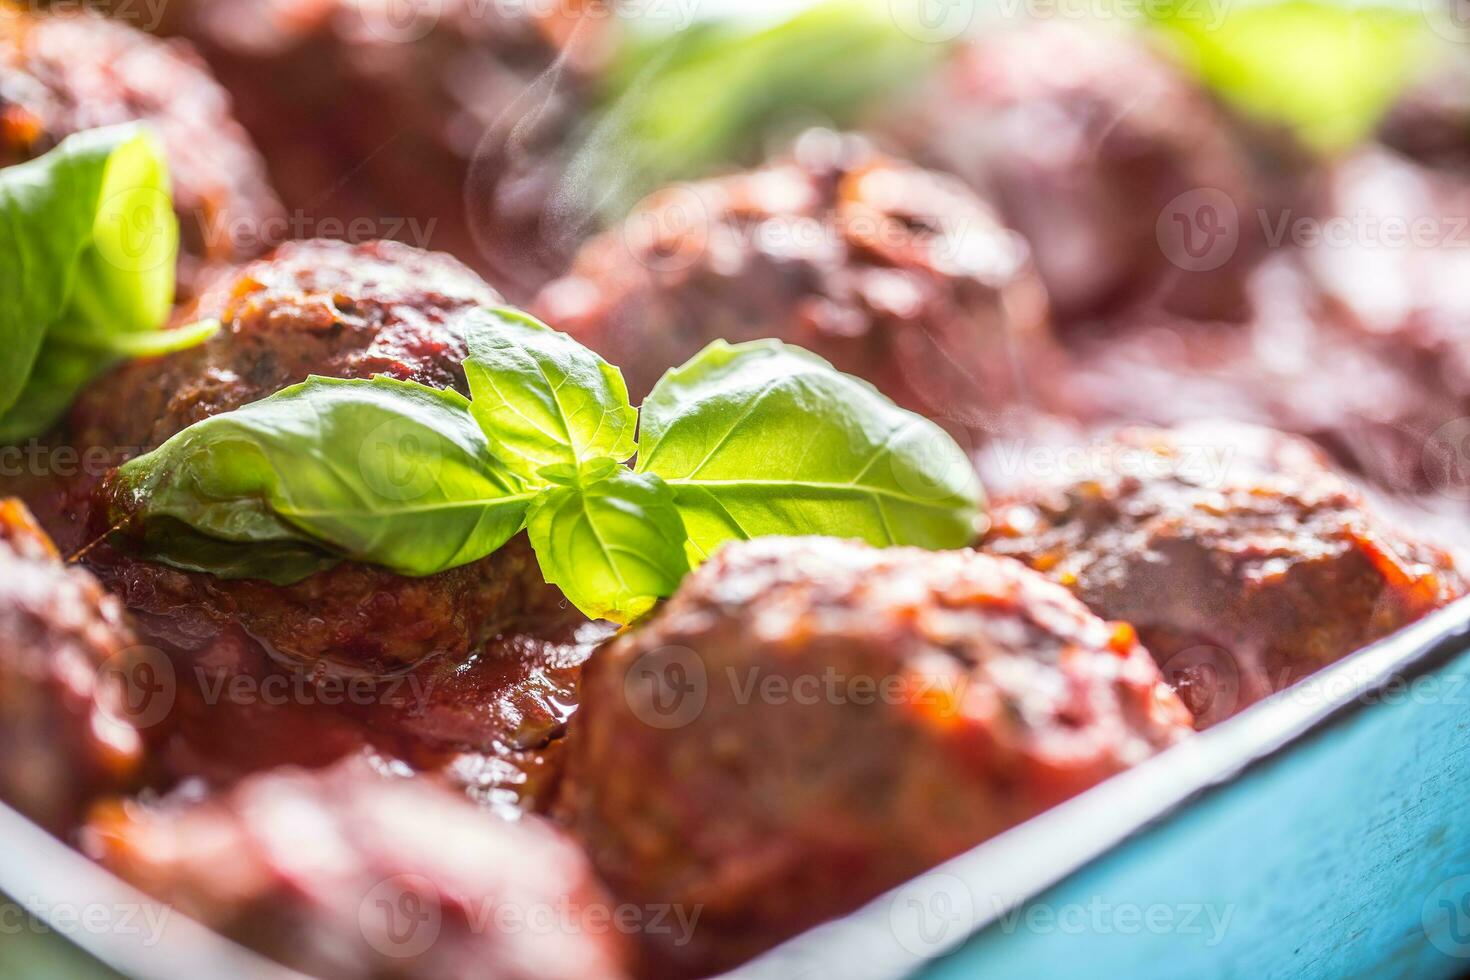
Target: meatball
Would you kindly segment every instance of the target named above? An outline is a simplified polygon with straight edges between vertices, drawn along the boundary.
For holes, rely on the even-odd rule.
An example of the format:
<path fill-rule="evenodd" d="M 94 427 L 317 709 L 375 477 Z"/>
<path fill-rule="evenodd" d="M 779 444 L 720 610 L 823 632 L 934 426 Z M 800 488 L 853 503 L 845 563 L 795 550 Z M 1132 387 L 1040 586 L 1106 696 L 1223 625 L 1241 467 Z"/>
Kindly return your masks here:
<path fill-rule="evenodd" d="M 254 145 L 232 115 L 230 99 L 188 45 L 158 40 L 130 27 L 89 14 L 30 14 L 8 4 L 0 4 L 0 167 L 28 160 L 51 149 L 67 136 L 89 128 L 136 121 L 147 123 L 166 150 L 181 227 L 180 288 L 187 294 L 200 287 L 210 265 L 245 260 L 263 252 L 271 226 L 283 217 Z"/>
<path fill-rule="evenodd" d="M 1380 122 L 1377 135 L 1383 143 L 1413 160 L 1463 176 L 1470 173 L 1470 59 L 1455 57 L 1436 65 L 1405 92 Z"/>
<path fill-rule="evenodd" d="M 749 173 L 668 189 L 649 198 L 623 225 L 586 245 L 568 277 L 549 286 L 535 303 L 542 316 L 622 367 L 636 400 L 646 394 L 660 376 L 718 338 L 739 341 L 774 336 L 817 352 L 848 372 L 866 378 L 900 403 L 930 415 L 989 429 L 1026 399 L 1050 354 L 1044 296 L 1018 239 L 999 225 L 990 210 L 953 180 L 878 154 L 862 140 L 816 130 L 799 139 L 791 158 Z"/>
<path fill-rule="evenodd" d="M 1061 413 L 1088 428 L 1128 424 L 1171 425 L 1192 421 L 1230 419 L 1308 436 L 1328 449 L 1339 463 L 1375 483 L 1402 492 L 1429 489 L 1421 464 L 1429 436 L 1443 420 L 1459 413 L 1447 409 L 1428 358 L 1414 366 L 1407 337 L 1361 329 L 1334 298 L 1322 292 L 1309 268 L 1311 257 L 1298 250 L 1265 260 L 1247 281 L 1253 313 L 1245 323 L 1193 322 L 1169 314 L 1133 315 L 1113 329 L 1070 339 L 1068 363 L 1055 385 Z M 1373 262 L 1380 270 L 1391 260 L 1376 251 Z M 1011 446 L 1012 458 L 1023 458 L 1024 450 Z M 1012 473 L 992 487 L 1003 489 Z"/>
<path fill-rule="evenodd" d="M 326 978 L 613 978 L 626 975 L 628 939 L 615 926 L 610 905 L 575 846 L 532 817 L 513 824 L 488 817 L 452 794 L 416 781 L 385 778 L 356 763 L 317 773 L 286 769 L 249 780 L 225 795 L 197 801 L 177 800 L 153 807 L 119 801 L 99 808 L 82 836 L 85 851 L 128 881 L 201 922 L 296 969 Z"/>
<path fill-rule="evenodd" d="M 307 234 L 331 237 L 387 237 L 450 252 L 474 265 L 518 298 L 558 272 L 578 240 L 580 216 L 563 208 L 561 159 L 590 92 L 593 77 L 608 55 L 612 14 L 602 0 L 556 0 L 547 4 L 513 4 L 458 0 L 409 5 L 382 0 L 171 0 L 162 29 L 193 41 L 234 96 L 240 117 L 263 150 L 278 188 Z"/>
<path fill-rule="evenodd" d="M 1136 34 L 1054 22 L 985 33 L 961 49 L 890 127 L 919 160 L 952 172 L 995 199 L 1006 222 L 1028 240 L 1057 316 L 1065 322 L 1085 320 L 1127 304 L 1156 304 L 1189 315 L 1236 320 L 1244 310 L 1237 277 L 1249 254 L 1253 194 L 1246 163 L 1222 116 L 1206 94 Z"/>
<path fill-rule="evenodd" d="M 18 501 L 0 500 L 0 637 L 0 774 L 0 797 L 55 833 L 67 833 L 89 801 L 100 794 L 126 788 L 138 778 L 142 755 L 142 743 L 131 721 L 124 678 L 135 643 L 119 605 L 85 572 L 63 568 L 50 541 Z"/>
<path fill-rule="evenodd" d="M 497 292 L 455 259 L 387 241 L 353 245 L 328 239 L 284 244 L 272 254 L 216 281 L 201 297 L 175 315 L 180 324 L 217 318 L 223 329 L 203 345 L 165 358 L 132 362 L 91 387 L 71 413 L 71 431 L 78 444 L 114 448 L 124 456 L 151 450 L 190 424 L 268 396 L 311 375 L 366 378 L 378 373 L 440 387 L 464 386 L 460 363 L 466 352 L 461 324 L 467 312 L 503 302 Z"/>
<path fill-rule="evenodd" d="M 1173 429 L 1128 428 L 1077 453 L 1078 465 L 1057 467 L 997 501 L 983 546 L 987 552 L 1017 559 L 1068 587 L 1097 615 L 1130 622 L 1204 727 L 1395 631 L 1466 591 L 1451 556 L 1401 533 L 1370 510 L 1362 495 L 1330 469 L 1321 453 L 1304 440 L 1252 426 L 1202 423 Z"/>
<path fill-rule="evenodd" d="M 287 245 L 214 286 L 179 318 L 186 322 L 213 316 L 224 326 L 209 342 L 167 358 L 132 362 L 92 386 L 73 409 L 69 427 L 78 446 L 113 448 L 120 458 L 151 449 L 195 421 L 257 400 L 311 375 L 366 378 L 379 373 L 442 387 L 463 386 L 464 318 L 471 311 L 500 300 L 496 293 L 456 260 L 394 243 L 306 242 Z M 424 578 L 405 578 L 375 566 L 346 563 L 285 588 L 256 581 L 226 581 L 125 558 L 104 547 L 88 554 L 91 565 L 139 613 L 151 633 L 159 620 L 190 624 L 184 631 L 209 632 L 206 621 L 238 623 L 271 651 L 310 665 L 333 660 L 356 668 L 393 672 L 436 654 L 461 659 L 487 639 L 527 618 L 558 614 L 562 599 L 543 580 L 527 542 L 520 538 L 478 562 Z M 100 506 L 90 518 L 95 535 L 107 531 Z"/>
<path fill-rule="evenodd" d="M 582 707 L 571 723 L 564 788 L 555 810 L 581 839 L 603 878 L 622 901 L 703 907 L 691 944 L 660 943 L 652 952 L 666 974 L 720 971 L 826 918 L 833 917 L 1171 745 L 1190 731 L 1190 717 L 1126 625 L 1102 622 L 1059 587 L 1013 561 L 967 551 L 936 553 L 817 538 L 767 539 L 729 545 L 696 572 L 652 618 L 602 649 L 585 668 Z"/>

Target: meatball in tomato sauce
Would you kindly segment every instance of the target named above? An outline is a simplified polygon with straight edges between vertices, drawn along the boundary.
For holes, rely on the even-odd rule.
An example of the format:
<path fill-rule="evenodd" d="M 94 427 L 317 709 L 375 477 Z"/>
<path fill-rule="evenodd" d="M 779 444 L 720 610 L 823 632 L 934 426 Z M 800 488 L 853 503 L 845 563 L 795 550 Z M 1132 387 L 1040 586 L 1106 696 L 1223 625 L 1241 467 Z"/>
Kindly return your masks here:
<path fill-rule="evenodd" d="M 1464 594 L 1466 585 L 1451 556 L 1406 534 L 1376 514 L 1358 491 L 1330 469 L 1321 453 L 1305 440 L 1260 428 L 1229 424 L 1199 424 L 1170 429 L 1129 428 L 1084 449 L 1085 465 L 1031 482 L 996 502 L 984 550 L 1019 560 L 1067 587 L 1098 615 L 1131 623 L 1204 727 L 1229 716 Z"/>
<path fill-rule="evenodd" d="M 65 834 L 80 816 L 87 802 L 99 794 L 129 788 L 140 776 L 142 745 L 125 698 L 128 659 L 138 652 L 120 604 L 82 570 L 64 568 L 52 544 L 18 501 L 0 500 L 0 798 L 49 829 Z"/>
<path fill-rule="evenodd" d="M 1040 23 L 1013 30 L 990 31 L 965 44 L 890 128 L 917 159 L 957 174 L 996 201 L 1005 221 L 1027 238 L 1059 319 L 1067 322 L 1095 317 L 1124 305 L 1162 305 L 1186 315 L 1235 320 L 1246 312 L 1237 277 L 1249 256 L 1254 194 L 1246 161 L 1224 117 L 1206 94 L 1137 33 L 1055 23 Z"/>
<path fill-rule="evenodd" d="M 187 294 L 200 286 L 210 265 L 242 261 L 261 253 L 282 214 L 254 145 L 233 116 L 230 99 L 188 44 L 158 40 L 128 26 L 93 15 L 60 13 L 34 14 L 0 2 L 0 167 L 22 162 L 49 151 L 67 136 L 86 129 L 129 122 L 145 122 L 166 151 L 181 228 L 180 286 Z"/>
<path fill-rule="evenodd" d="M 991 210 L 953 179 L 882 155 L 858 138 L 816 130 L 799 139 L 791 157 L 755 171 L 667 189 L 644 201 L 621 226 L 586 245 L 569 276 L 547 287 L 535 304 L 540 315 L 623 368 L 635 400 L 646 394 L 659 377 L 719 337 L 736 342 L 772 336 L 808 349 L 872 383 L 904 406 L 974 427 L 994 430 L 1006 413 L 1023 407 L 1050 356 L 1044 294 L 1029 265 L 1024 244 L 998 223 Z"/>
<path fill-rule="evenodd" d="M 518 299 L 561 271 L 582 234 L 580 216 L 564 205 L 562 163 L 599 71 L 610 53 L 615 24 L 610 4 L 599 0 L 556 0 L 533 4 L 455 0 L 418 4 L 371 0 L 169 0 L 161 30 L 195 43 L 234 97 L 241 120 L 262 148 L 283 197 L 308 236 L 389 238 L 451 252 L 495 279 Z"/>
<path fill-rule="evenodd" d="M 1099 620 L 1063 589 L 1016 562 L 976 553 L 886 549 L 827 538 L 766 538 L 727 546 L 691 576 L 659 612 L 597 653 L 585 669 L 581 709 L 571 724 L 565 784 L 556 810 L 583 843 L 600 874 L 622 901 L 703 906 L 693 943 L 658 943 L 651 953 L 667 974 L 703 974 L 729 967 L 823 920 L 845 913 L 882 892 L 1175 743 L 1190 732 L 1190 716 L 1127 626 Z"/>
<path fill-rule="evenodd" d="M 120 457 L 148 451 L 195 421 L 251 403 L 312 375 L 360 379 L 382 374 L 441 387 L 461 387 L 468 314 L 500 300 L 496 292 L 453 258 L 387 242 L 352 245 L 324 240 L 289 244 L 217 284 L 179 317 L 182 321 L 217 318 L 222 330 L 200 347 L 162 358 L 132 362 L 90 387 L 71 414 L 71 433 L 79 446 L 116 448 Z M 425 578 L 405 578 L 375 566 L 346 563 L 287 587 L 252 580 L 226 581 L 98 550 L 88 560 L 153 630 L 198 637 L 235 623 L 284 659 L 309 665 L 333 661 L 355 668 L 392 672 L 436 654 L 462 658 L 497 633 L 544 612 L 555 616 L 562 600 L 545 584 L 527 544 L 520 537 L 481 561 Z"/>
<path fill-rule="evenodd" d="M 535 817 L 509 823 L 484 814 L 459 797 L 426 783 L 383 777 L 359 762 L 317 772 L 284 769 L 248 780 L 227 793 L 197 801 L 177 799 L 154 805 L 120 801 L 99 807 L 81 837 L 84 850 L 126 880 L 200 922 L 291 967 L 325 978 L 465 978 L 611 980 L 627 974 L 630 942 L 613 917 L 614 910 L 577 848 Z"/>

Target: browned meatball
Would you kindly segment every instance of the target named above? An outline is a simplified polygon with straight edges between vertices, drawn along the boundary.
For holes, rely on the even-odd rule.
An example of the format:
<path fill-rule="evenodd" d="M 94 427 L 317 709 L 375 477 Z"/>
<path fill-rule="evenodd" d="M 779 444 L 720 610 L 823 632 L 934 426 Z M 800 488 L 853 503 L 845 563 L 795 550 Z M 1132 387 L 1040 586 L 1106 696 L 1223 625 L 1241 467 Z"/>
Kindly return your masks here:
<path fill-rule="evenodd" d="M 167 152 L 175 202 L 181 221 L 180 287 L 187 293 L 198 287 L 208 265 L 241 261 L 257 255 L 270 243 L 263 238 L 282 216 L 259 157 L 245 132 L 233 118 L 229 98 L 188 45 L 157 40 L 131 27 L 88 14 L 30 14 L 6 2 L 0 5 L 0 167 L 24 161 L 50 150 L 66 136 L 89 128 L 136 121 L 147 122 Z"/>
<path fill-rule="evenodd" d="M 1400 533 L 1368 508 L 1362 496 L 1328 467 L 1321 453 L 1306 441 L 1254 426 L 1197 424 L 1170 430 L 1135 428 L 1057 458 L 1053 469 L 996 503 L 984 549 L 1019 559 L 1068 587 L 1098 615 L 1131 622 L 1204 727 L 1221 719 L 1386 635 L 1465 592 L 1465 584 L 1449 555 Z"/>
<path fill-rule="evenodd" d="M 606 60 L 613 19 L 602 0 L 561 0 L 532 4 L 448 0 L 427 4 L 348 0 L 170 0 L 162 29 L 196 44 L 235 99 L 241 120 L 265 152 L 273 177 L 299 226 L 292 237 L 390 238 L 451 252 L 487 274 L 517 299 L 559 271 L 579 239 L 581 217 L 560 206 L 562 176 L 559 159 L 589 93 L 592 73 Z"/>
<path fill-rule="evenodd" d="M 222 330 L 203 345 L 165 358 L 132 362 L 89 388 L 71 414 L 71 430 L 79 445 L 112 447 L 125 456 L 152 449 L 195 421 L 256 401 L 312 375 L 366 379 L 378 373 L 440 387 L 462 386 L 463 318 L 474 309 L 503 302 L 495 290 L 455 259 L 391 242 L 352 244 L 325 239 L 284 244 L 272 254 L 214 282 L 200 298 L 175 315 L 180 324 L 211 318 L 221 321 Z"/>
<path fill-rule="evenodd" d="M 123 618 L 122 608 L 85 572 L 63 568 L 50 541 L 17 501 L 0 500 L 0 797 L 49 829 L 63 834 L 73 826 L 88 802 L 99 794 L 127 788 L 138 777 L 142 746 L 137 730 L 131 725 L 124 678 L 135 641 Z"/>
<path fill-rule="evenodd" d="M 1043 295 L 1018 238 L 1000 226 L 988 208 L 953 180 L 877 154 L 863 140 L 816 130 L 799 139 L 791 158 L 756 171 L 669 189 L 648 199 L 624 224 L 586 246 L 568 277 L 548 287 L 535 304 L 542 316 L 622 367 L 636 399 L 646 394 L 660 376 L 717 338 L 737 341 L 773 336 L 815 351 L 848 372 L 866 378 L 906 407 L 993 431 L 1002 416 L 1025 402 L 1050 353 Z"/>
<path fill-rule="evenodd" d="M 1433 67 L 1401 96 L 1379 124 L 1378 137 L 1385 144 L 1416 161 L 1463 175 L 1470 173 L 1470 59 L 1457 56 Z"/>
<path fill-rule="evenodd" d="M 1192 315 L 1235 320 L 1244 311 L 1237 278 L 1256 222 L 1246 164 L 1221 115 L 1206 94 L 1136 34 L 1054 22 L 985 33 L 962 48 L 891 127 L 917 159 L 954 172 L 995 199 L 1005 220 L 1028 240 L 1058 316 L 1065 321 L 1087 318 L 1128 303 L 1159 304 Z"/>
<path fill-rule="evenodd" d="M 626 973 L 628 938 L 618 928 L 613 909 L 577 848 L 531 817 L 513 824 L 487 816 L 453 794 L 419 782 L 383 778 L 357 763 L 315 773 L 286 769 L 249 780 L 223 796 L 151 806 L 120 802 L 99 808 L 83 837 L 84 849 L 122 877 L 205 924 L 294 968 L 325 978 L 479 978 L 540 980 L 547 977 L 611 980 Z"/>
<path fill-rule="evenodd" d="M 585 669 L 582 707 L 571 723 L 565 788 L 557 810 L 586 846 L 598 871 L 621 900 L 703 907 L 693 943 L 660 942 L 653 954 L 667 972 L 689 974 L 726 968 L 826 918 L 833 917 L 1174 743 L 1189 731 L 1190 715 L 1166 685 L 1129 627 L 1100 621 L 1061 588 L 1015 562 L 969 551 L 935 553 L 819 538 L 765 539 L 729 545 L 693 575 L 653 618 L 600 651 Z"/>
<path fill-rule="evenodd" d="M 396 243 L 292 242 L 213 287 L 179 319 L 219 318 L 224 328 L 203 346 L 164 358 L 130 363 L 92 386 L 71 414 L 71 431 L 77 445 L 114 448 L 120 458 L 150 449 L 198 419 L 240 407 L 312 375 L 364 378 L 382 374 L 442 387 L 461 385 L 465 315 L 499 299 L 496 293 L 456 260 Z M 228 582 L 120 557 L 104 548 L 88 554 L 93 567 L 142 614 L 145 629 L 163 636 L 185 624 L 205 636 L 224 622 L 237 622 L 274 652 L 306 664 L 333 660 L 372 670 L 398 670 L 434 654 L 460 659 L 501 630 L 560 606 L 560 595 L 544 584 L 530 549 L 520 538 L 482 561 L 426 578 L 404 578 L 374 566 L 347 563 L 286 588 L 255 581 Z"/>

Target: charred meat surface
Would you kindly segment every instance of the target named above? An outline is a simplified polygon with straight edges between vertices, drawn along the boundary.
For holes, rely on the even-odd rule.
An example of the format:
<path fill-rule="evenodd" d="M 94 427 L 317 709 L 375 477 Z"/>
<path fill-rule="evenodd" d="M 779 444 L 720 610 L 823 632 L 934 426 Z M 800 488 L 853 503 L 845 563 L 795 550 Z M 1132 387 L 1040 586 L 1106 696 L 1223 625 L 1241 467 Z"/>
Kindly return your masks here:
<path fill-rule="evenodd" d="M 18 501 L 0 499 L 0 754 L 0 797 L 53 832 L 68 833 L 90 800 L 101 794 L 130 788 L 139 778 L 143 744 L 130 719 L 125 674 L 136 644 L 119 605 L 85 571 L 64 568 L 50 541 Z"/>
<path fill-rule="evenodd" d="M 487 274 L 513 294 L 523 294 L 559 271 L 580 237 L 579 216 L 558 208 L 562 177 L 560 159 L 609 47 L 613 15 L 601 0 L 556 0 L 548 4 L 513 4 L 452 0 L 421 7 L 351 0 L 176 0 L 168 5 L 163 31 L 188 38 L 199 48 L 235 99 L 241 120 L 262 148 L 286 204 L 308 224 L 304 234 L 354 239 L 387 237 L 451 252 Z"/>
<path fill-rule="evenodd" d="M 642 626 L 623 634 L 590 660 L 568 742 L 567 774 L 556 811 L 587 848 L 599 873 L 621 900 L 704 907 L 692 944 L 661 944 L 653 954 L 669 973 L 701 974 L 733 965 L 818 922 L 837 915 L 1171 745 L 1190 731 L 1190 717 L 1128 627 L 1098 620 L 1065 591 L 1018 563 L 982 554 L 875 548 L 827 538 L 769 538 L 729 545 L 687 580 L 678 594 Z"/>
<path fill-rule="evenodd" d="M 1254 196 L 1244 158 L 1223 118 L 1206 93 L 1135 33 L 1046 22 L 1012 30 L 986 32 L 964 46 L 926 90 L 890 127 L 918 160 L 954 172 L 995 200 L 1005 221 L 1027 238 L 1059 319 L 1069 322 L 1098 315 L 1124 304 L 1157 304 L 1188 315 L 1234 320 L 1243 311 L 1237 275 L 1248 256 Z M 1230 244 L 1228 236 L 1237 235 L 1234 260 L 1214 262 Z"/>
<path fill-rule="evenodd" d="M 294 968 L 325 978 L 584 978 L 602 980 L 626 975 L 628 938 L 612 924 L 611 906 L 577 848 L 535 817 L 509 823 L 488 816 L 455 795 L 424 783 L 385 777 L 356 762 L 317 773 L 285 769 L 244 782 L 227 794 L 196 801 L 176 800 L 153 806 L 118 801 L 98 808 L 83 835 L 83 849 L 126 880 L 213 928 Z"/>
<path fill-rule="evenodd" d="M 70 428 L 77 445 L 110 447 L 125 457 L 149 451 L 192 423 L 266 397 L 313 374 L 329 377 L 368 378 L 378 373 L 440 387 L 464 387 L 460 363 L 466 352 L 461 324 L 469 311 L 503 302 L 497 292 L 455 258 L 391 242 L 351 243 L 319 239 L 285 244 L 270 255 L 215 281 L 202 296 L 175 314 L 179 324 L 217 318 L 223 329 L 202 346 L 162 358 L 131 362 L 90 387 L 72 411 Z"/>
<path fill-rule="evenodd" d="M 1428 613 L 1466 591 L 1451 556 L 1399 532 L 1370 509 L 1361 494 L 1329 468 L 1321 452 L 1304 440 L 1252 426 L 1200 424 L 1171 429 L 1128 428 L 1084 450 L 1085 465 L 1052 474 L 997 501 L 983 546 L 988 552 L 1018 559 L 1071 589 L 1095 614 L 1131 623 L 1203 726 L 1217 722 Z"/>
<path fill-rule="evenodd" d="M 1025 407 L 1031 382 L 1050 354 L 1044 295 L 1029 265 L 1024 245 L 955 180 L 879 154 L 861 139 L 815 130 L 799 139 L 790 158 L 755 171 L 667 189 L 650 197 L 622 225 L 585 246 L 569 276 L 547 287 L 535 304 L 540 315 L 622 367 L 636 400 L 646 394 L 665 370 L 681 363 L 716 338 L 741 341 L 772 336 L 807 348 L 876 385 L 899 403 L 929 415 L 990 429 L 1005 412 Z"/>
<path fill-rule="evenodd" d="M 7 3 L 0 5 L 0 167 L 28 160 L 53 148 L 65 137 L 85 129 L 128 122 L 146 122 L 166 151 L 181 228 L 180 288 L 187 294 L 200 286 L 209 266 L 252 258 L 272 243 L 264 236 L 283 215 L 252 142 L 233 116 L 230 99 L 192 49 L 185 44 L 159 40 L 131 27 L 90 14 L 69 13 L 33 14 Z"/>
<path fill-rule="evenodd" d="M 361 245 L 313 241 L 290 244 L 217 284 L 179 317 L 186 322 L 213 316 L 224 325 L 207 344 L 166 358 L 132 362 L 95 384 L 72 411 L 70 428 L 78 445 L 111 447 L 122 457 L 155 447 L 192 422 L 254 402 L 312 374 L 359 379 L 381 374 L 441 387 L 463 386 L 464 318 L 471 311 L 500 301 L 496 292 L 455 259 L 387 241 Z M 481 561 L 426 578 L 409 579 L 375 567 L 347 563 L 291 586 L 279 587 L 256 581 L 223 581 L 204 574 L 186 574 L 151 562 L 131 561 L 100 548 L 90 559 L 107 582 L 150 619 L 236 621 L 271 650 L 308 665 L 331 660 L 376 672 L 399 670 L 435 654 L 461 659 L 483 642 L 529 615 L 559 607 L 560 595 L 546 585 L 524 540 L 518 540 Z"/>

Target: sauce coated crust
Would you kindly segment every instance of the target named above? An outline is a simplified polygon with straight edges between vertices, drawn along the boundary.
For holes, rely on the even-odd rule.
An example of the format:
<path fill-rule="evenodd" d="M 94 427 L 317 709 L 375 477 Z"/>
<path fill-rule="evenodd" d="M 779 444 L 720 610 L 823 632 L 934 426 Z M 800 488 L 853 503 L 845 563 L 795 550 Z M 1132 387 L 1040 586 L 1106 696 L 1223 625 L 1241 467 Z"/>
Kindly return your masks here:
<path fill-rule="evenodd" d="M 1098 615 L 1131 622 L 1204 728 L 1405 625 L 1465 592 L 1465 582 L 1448 554 L 1414 540 L 1374 514 L 1360 493 L 1329 469 L 1321 453 L 1304 440 L 1263 429 L 1232 425 L 1198 425 L 1171 429 L 1126 429 L 1088 449 L 1088 467 L 1016 490 L 995 504 L 984 550 L 1020 560 L 1068 587 Z"/>
<path fill-rule="evenodd" d="M 556 811 L 587 848 L 599 873 L 621 900 L 704 907 L 693 944 L 660 944 L 652 953 L 665 973 L 700 974 L 731 966 L 824 919 L 831 918 L 1171 745 L 1190 731 L 1190 717 L 1127 626 L 1100 621 L 1063 590 L 1015 562 L 975 553 L 880 549 L 832 539 L 765 539 L 729 545 L 687 580 L 678 594 L 642 626 L 623 634 L 587 664 L 581 708 L 571 724 L 565 781 Z"/>
<path fill-rule="evenodd" d="M 1086 319 L 1125 304 L 1162 305 L 1183 314 L 1234 319 L 1243 311 L 1238 276 L 1248 257 L 1255 195 L 1243 155 L 1220 112 L 1203 90 L 1132 33 L 1057 23 L 1043 23 L 1013 30 L 989 31 L 966 45 L 890 127 L 916 159 L 957 174 L 996 202 L 1006 222 L 1028 240 L 1055 310 L 1063 321 Z M 1161 218 L 1180 195 L 1194 193 L 1180 214 L 1211 237 L 1178 243 L 1199 253 L 1200 267 L 1191 269 L 1190 252 L 1172 257 L 1161 245 L 1176 230 Z M 1237 259 L 1205 270 L 1214 228 L 1238 234 Z"/>
<path fill-rule="evenodd" d="M 264 166 L 248 136 L 232 116 L 230 99 L 192 49 L 181 43 L 160 41 L 128 26 L 88 14 L 31 14 L 7 3 L 0 5 L 0 167 L 28 160 L 53 148 L 66 136 L 93 127 L 139 121 L 147 123 L 166 151 L 181 228 L 180 286 L 186 294 L 197 288 L 211 265 L 243 261 L 261 253 L 270 244 L 263 232 L 281 217 L 281 207 L 267 181 Z"/>
<path fill-rule="evenodd" d="M 220 787 L 261 769 L 288 764 L 319 766 L 368 749 L 409 763 L 498 806 L 534 805 L 556 779 L 555 745 L 575 698 L 578 669 L 589 647 L 571 634 L 581 620 L 545 581 L 523 536 L 478 562 L 426 578 L 406 578 L 372 566 L 347 562 L 291 586 L 219 579 L 133 558 L 106 543 L 92 547 L 84 560 L 131 611 L 141 635 L 161 651 L 172 679 L 171 702 L 149 728 L 153 782 L 166 787 L 191 776 Z M 123 367 L 94 385 L 70 415 L 75 446 L 107 446 L 120 460 L 157 445 L 194 421 L 258 400 L 311 374 L 362 378 L 380 374 L 462 389 L 463 319 L 471 310 L 501 302 L 497 293 L 455 259 L 393 243 L 361 245 L 316 241 L 292 244 L 218 282 L 178 319 L 219 318 L 222 331 L 199 348 Z M 93 541 L 106 531 L 105 522 L 88 512 L 106 492 L 85 484 L 51 490 L 48 510 L 62 527 L 87 527 Z"/>
<path fill-rule="evenodd" d="M 64 569 L 50 541 L 18 501 L 0 499 L 0 797 L 55 833 L 66 833 L 89 801 L 100 794 L 131 788 L 140 777 L 142 741 L 130 722 L 121 681 L 135 641 L 124 620 L 121 605 L 83 571 Z"/>
<path fill-rule="evenodd" d="M 354 763 L 315 773 L 287 769 L 248 780 L 229 792 L 200 801 L 173 800 L 154 807 L 118 801 L 98 808 L 83 835 L 84 850 L 120 876 L 216 930 L 295 968 L 326 978 L 467 978 L 610 980 L 626 975 L 629 939 L 614 925 L 613 909 L 577 848 L 533 817 L 513 823 L 490 817 L 455 795 L 424 783 L 388 778 Z"/>
<path fill-rule="evenodd" d="M 608 55 L 613 18 L 600 0 L 558 0 L 533 4 L 446 0 L 427 5 L 325 0 L 170 0 L 162 30 L 187 38 L 198 47 L 234 98 L 241 120 L 262 148 L 282 196 L 304 228 L 293 228 L 293 237 L 389 238 L 452 252 L 519 297 L 562 270 L 581 235 L 581 217 L 558 205 L 562 179 L 560 159 L 588 95 L 592 76 Z"/>
<path fill-rule="evenodd" d="M 953 179 L 881 155 L 859 139 L 816 130 L 799 139 L 792 158 L 752 172 L 667 189 L 648 198 L 622 225 L 586 245 L 569 276 L 547 287 L 535 304 L 538 314 L 622 367 L 636 402 L 668 370 L 719 337 L 734 342 L 772 336 L 813 350 L 845 371 L 866 378 L 905 407 L 972 426 L 995 429 L 1002 414 L 1025 406 L 1032 378 L 1049 360 L 1045 299 L 1020 240 L 1000 226 L 991 211 Z"/>
<path fill-rule="evenodd" d="M 377 373 L 439 387 L 464 387 L 460 363 L 466 352 L 461 319 L 470 311 L 504 302 L 496 291 L 454 258 L 390 242 L 358 244 L 319 239 L 285 244 L 270 255 L 216 280 L 198 299 L 175 314 L 179 325 L 217 318 L 223 329 L 203 345 L 165 358 L 131 362 L 89 388 L 72 412 L 70 428 L 77 445 L 108 447 L 127 457 L 149 451 L 192 423 L 264 398 L 311 375 L 365 379 Z"/>

